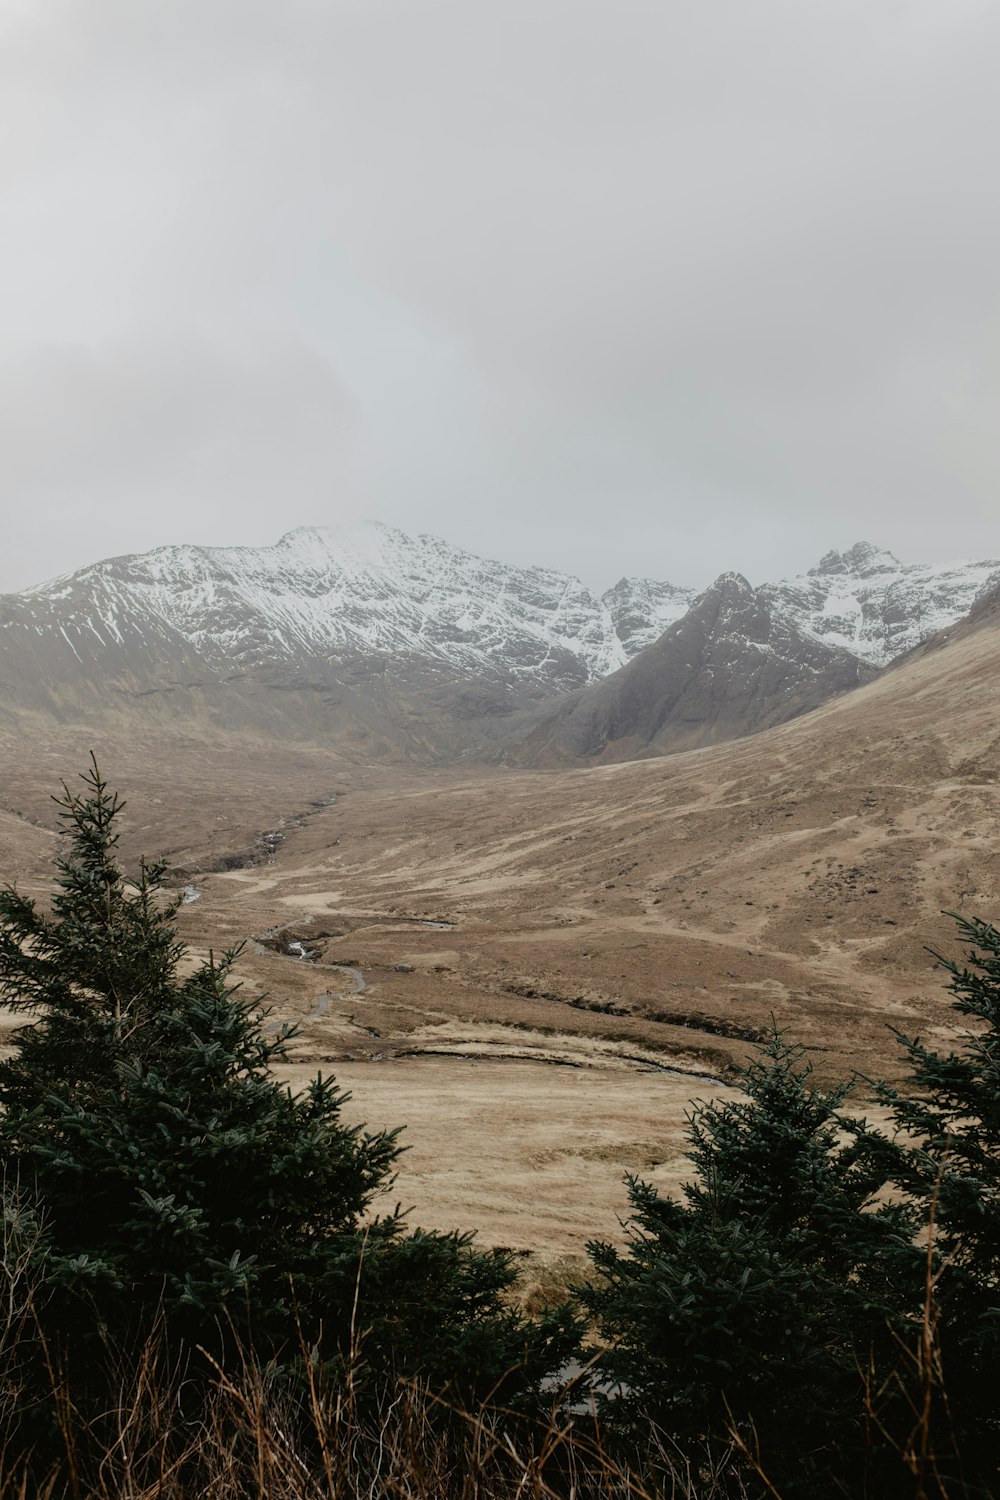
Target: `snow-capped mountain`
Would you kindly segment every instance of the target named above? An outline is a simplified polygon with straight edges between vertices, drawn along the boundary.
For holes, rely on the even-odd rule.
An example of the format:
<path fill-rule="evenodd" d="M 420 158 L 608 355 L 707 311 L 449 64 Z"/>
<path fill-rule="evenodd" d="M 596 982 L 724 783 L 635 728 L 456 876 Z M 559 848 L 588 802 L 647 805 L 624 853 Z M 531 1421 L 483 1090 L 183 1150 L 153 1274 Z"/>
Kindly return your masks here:
<path fill-rule="evenodd" d="M 537 709 L 528 728 L 504 752 L 506 759 L 520 763 L 548 765 L 602 757 L 616 759 L 642 754 L 690 749 L 749 734 L 782 723 L 872 679 L 877 671 L 844 648 L 828 645 L 803 631 L 791 614 L 737 573 L 725 573 L 701 595 L 686 614 L 622 668 L 603 680 Z"/>
<path fill-rule="evenodd" d="M 1000 583 L 1000 560 L 933 564 L 902 563 L 890 552 L 861 541 L 844 553 L 830 551 L 806 575 L 763 587 L 762 592 L 773 608 L 795 622 L 804 635 L 831 647 L 846 650 L 870 665 L 882 666 L 967 614 L 978 598 Z"/>
<path fill-rule="evenodd" d="M 157 640 L 215 670 L 249 672 L 292 664 L 364 661 L 394 673 L 416 665 L 450 675 L 502 680 L 544 692 L 560 692 L 607 675 L 687 609 L 692 594 L 665 584 L 623 581 L 602 600 L 570 575 L 540 568 L 521 568 L 476 557 L 430 535 L 413 538 L 380 523 L 364 523 L 340 530 L 299 528 L 267 548 L 164 547 L 146 554 L 115 558 L 1 601 L 0 631 L 20 627 L 58 635 L 82 666 L 117 654 L 131 643 L 142 650 Z"/>
<path fill-rule="evenodd" d="M 602 602 L 609 611 L 614 631 L 623 651 L 623 661 L 629 660 L 655 641 L 668 628 L 685 614 L 698 596 L 697 591 L 653 579 L 624 577 L 602 595 Z"/>
<path fill-rule="evenodd" d="M 739 573 L 722 574 L 682 617 L 617 672 L 535 712 L 529 727 L 505 752 L 509 759 L 534 764 L 687 749 L 747 734 L 787 720 L 865 682 L 896 657 L 965 617 L 978 601 L 989 599 L 1000 590 L 1000 563 L 903 564 L 890 553 L 862 541 L 843 554 L 831 551 L 805 576 L 754 589 Z"/>
<path fill-rule="evenodd" d="M 1000 563 L 906 564 L 866 543 L 828 554 L 807 575 L 755 589 L 736 574 L 719 597 L 719 581 L 703 594 L 650 578 L 624 578 L 599 596 L 570 574 L 482 559 L 431 536 L 413 536 L 371 521 L 335 529 L 302 528 L 263 548 L 175 546 L 107 560 L 19 594 L 0 596 L 0 722 L 27 710 L 88 719 L 116 712 L 206 718 L 218 725 L 346 741 L 366 754 L 453 755 L 511 738 L 517 716 L 562 695 L 615 684 L 630 662 L 640 664 L 622 680 L 634 705 L 639 681 L 643 724 L 652 699 L 683 720 L 688 743 L 763 726 L 845 688 L 961 616 L 1000 580 Z M 627 714 L 603 691 L 597 695 L 618 738 L 628 738 Z M 664 720 L 653 736 L 658 744 L 673 737 Z"/>

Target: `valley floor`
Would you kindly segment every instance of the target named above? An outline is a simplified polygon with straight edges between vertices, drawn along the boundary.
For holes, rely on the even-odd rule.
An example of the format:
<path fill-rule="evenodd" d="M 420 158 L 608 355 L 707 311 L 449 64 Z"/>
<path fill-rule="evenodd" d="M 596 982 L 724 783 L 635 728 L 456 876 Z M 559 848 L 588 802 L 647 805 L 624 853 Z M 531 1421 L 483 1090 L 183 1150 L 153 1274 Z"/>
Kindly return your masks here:
<path fill-rule="evenodd" d="M 820 1078 L 896 1073 L 898 1052 L 889 1025 L 942 1040 L 955 1020 L 926 945 L 954 952 L 949 908 L 987 918 L 1000 916 L 1000 762 L 995 630 L 973 634 L 942 671 L 933 657 L 921 658 L 803 719 L 751 739 L 662 759 L 568 771 L 396 770 L 348 763 L 321 748 L 196 736 L 144 742 L 107 736 L 95 746 L 106 777 L 129 798 L 125 859 L 166 853 L 191 898 L 180 910 L 181 933 L 197 954 L 247 940 L 237 967 L 248 994 L 273 1006 L 272 1022 L 299 1022 L 286 1075 L 295 1084 L 320 1067 L 352 1090 L 351 1118 L 408 1127 L 396 1195 L 428 1226 L 479 1228 L 488 1241 L 575 1260 L 588 1237 L 617 1235 L 627 1169 L 675 1186 L 683 1177 L 683 1120 L 691 1101 L 728 1091 L 752 1040 L 774 1021 L 810 1049 Z M 85 762 L 91 735 L 50 731 L 7 741 L 0 861 L 25 890 L 45 896 L 58 843 L 50 793 Z"/>

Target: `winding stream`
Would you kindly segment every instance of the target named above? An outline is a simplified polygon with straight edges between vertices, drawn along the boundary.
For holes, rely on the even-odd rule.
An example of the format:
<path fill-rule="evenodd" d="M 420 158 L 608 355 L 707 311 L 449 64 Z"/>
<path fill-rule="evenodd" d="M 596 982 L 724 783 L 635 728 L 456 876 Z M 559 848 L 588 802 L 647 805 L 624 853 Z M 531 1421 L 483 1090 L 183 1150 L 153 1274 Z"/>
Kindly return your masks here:
<path fill-rule="evenodd" d="M 312 921 L 314 917 L 307 915 L 267 930 L 254 939 L 258 952 L 265 953 L 299 964 L 308 963 L 312 968 L 341 973 L 351 980 L 350 988 L 326 992 L 317 997 L 312 1010 L 292 1023 L 273 1019 L 265 1024 L 264 1031 L 276 1031 L 286 1024 L 300 1024 L 318 1019 L 327 1013 L 331 1001 L 347 999 L 366 990 L 367 986 L 361 971 L 355 967 L 311 959 L 306 945 L 300 941 L 293 941 L 285 953 L 267 947 L 264 940 L 271 940 L 291 928 L 298 928 Z M 719 1087 L 728 1087 L 726 1081 L 711 1074 L 675 1068 L 648 1058 L 623 1056 L 621 1060 L 633 1064 L 642 1071 L 680 1078 L 693 1079 Z M 399 1057 L 444 1056 L 469 1059 L 473 1055 L 467 1052 L 450 1052 L 427 1049 L 422 1051 L 400 1052 Z M 443 929 L 456 925 L 447 921 L 410 918 L 421 926 Z M 571 1059 L 539 1058 L 550 1065 L 577 1067 L 582 1065 Z M 476 1060 L 482 1061 L 487 1054 L 477 1055 Z"/>
<path fill-rule="evenodd" d="M 342 973 L 351 980 L 350 987 L 342 990 L 325 992 L 316 998 L 313 1009 L 306 1015 L 295 1019 L 295 1023 L 273 1020 L 266 1023 L 264 1031 L 277 1031 L 286 1024 L 299 1024 L 317 1019 L 326 1014 L 331 1001 L 349 998 L 353 995 L 363 992 L 367 986 L 360 969 L 343 964 L 327 963 L 309 957 L 302 943 L 290 945 L 290 949 L 297 946 L 300 951 L 283 953 L 267 948 L 264 939 L 272 939 L 290 928 L 300 927 L 313 919 L 309 916 L 297 918 L 280 926 L 269 929 L 254 939 L 258 950 L 297 963 L 309 962 L 311 968 Z"/>

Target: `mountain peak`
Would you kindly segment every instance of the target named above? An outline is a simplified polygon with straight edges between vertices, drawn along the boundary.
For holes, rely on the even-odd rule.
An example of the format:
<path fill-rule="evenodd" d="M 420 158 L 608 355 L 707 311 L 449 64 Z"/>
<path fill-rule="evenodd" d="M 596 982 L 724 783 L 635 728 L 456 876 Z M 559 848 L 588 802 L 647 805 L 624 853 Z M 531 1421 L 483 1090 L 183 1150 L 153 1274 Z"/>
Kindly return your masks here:
<path fill-rule="evenodd" d="M 302 557 L 318 553 L 327 559 L 336 558 L 352 559 L 355 564 L 376 563 L 384 560 L 387 551 L 413 546 L 412 538 L 381 520 L 359 519 L 345 522 L 334 527 L 319 525 L 309 525 L 293 528 L 279 538 L 275 547 L 281 551 Z"/>
<path fill-rule="evenodd" d="M 754 594 L 753 587 L 745 576 L 738 572 L 730 570 L 719 575 L 705 593 L 712 594 L 719 594 L 724 598 L 730 600 L 751 598 Z"/>
<path fill-rule="evenodd" d="M 187 692 L 231 723 L 279 722 L 285 731 L 325 735 L 338 727 L 381 744 L 398 732 L 415 748 L 441 706 L 440 745 L 464 751 L 481 733 L 497 741 L 504 717 L 550 696 L 575 692 L 633 662 L 625 685 L 669 669 L 673 709 L 702 726 L 670 741 L 674 747 L 704 742 L 704 734 L 742 733 L 838 691 L 964 615 L 981 590 L 994 588 L 1000 562 L 905 564 L 867 541 L 827 554 L 811 574 L 756 588 L 738 571 L 725 571 L 701 594 L 650 578 L 625 578 L 600 597 L 570 574 L 478 557 L 433 535 L 408 534 L 380 520 L 335 520 L 332 526 L 299 526 L 268 546 L 174 546 L 113 558 L 0 601 L 0 679 L 16 687 L 25 708 L 59 704 L 59 713 L 106 713 L 108 698 L 138 701 L 173 714 Z M 663 705 L 665 695 L 652 686 L 646 697 Z"/>
<path fill-rule="evenodd" d="M 842 574 L 866 575 L 875 572 L 897 570 L 901 565 L 898 559 L 889 551 L 864 540 L 860 540 L 844 553 L 832 549 L 822 557 L 817 565 L 809 570 L 807 576 L 818 577 Z"/>

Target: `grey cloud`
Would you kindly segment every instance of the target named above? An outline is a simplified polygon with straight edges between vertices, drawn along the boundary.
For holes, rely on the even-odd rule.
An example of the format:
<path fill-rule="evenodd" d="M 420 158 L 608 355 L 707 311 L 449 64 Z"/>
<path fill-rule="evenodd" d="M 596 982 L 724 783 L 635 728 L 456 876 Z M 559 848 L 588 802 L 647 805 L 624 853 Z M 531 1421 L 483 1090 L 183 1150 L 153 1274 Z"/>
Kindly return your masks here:
<path fill-rule="evenodd" d="M 996 330 L 1000 205 L 991 189 L 1000 104 L 993 76 L 1000 12 L 982 0 L 708 0 L 314 0 L 141 3 L 130 0 L 42 0 L 11 11 L 0 37 L 0 86 L 9 126 L 0 144 L 0 281 L 7 351 L 0 383 L 11 444 L 0 470 L 0 504 L 23 515 L 22 547 L 6 558 L 7 587 L 52 571 L 46 506 L 95 512 L 74 560 L 82 563 L 124 531 L 156 540 L 246 538 L 363 509 L 414 530 L 437 530 L 474 549 L 573 568 L 600 585 L 625 572 L 651 572 L 698 584 L 727 565 L 760 579 L 794 569 L 863 534 L 915 556 L 1000 553 Z"/>
<path fill-rule="evenodd" d="M 88 348 L 52 345 L 0 364 L 0 437 L 5 491 L 5 565 L 27 583 L 111 553 L 140 550 L 188 536 L 222 544 L 232 538 L 265 543 L 305 512 L 322 511 L 333 492 L 351 507 L 354 460 L 350 404 L 336 380 L 311 351 L 274 337 L 222 348 L 193 338 L 147 339 Z"/>

